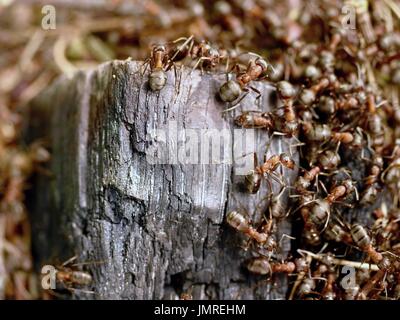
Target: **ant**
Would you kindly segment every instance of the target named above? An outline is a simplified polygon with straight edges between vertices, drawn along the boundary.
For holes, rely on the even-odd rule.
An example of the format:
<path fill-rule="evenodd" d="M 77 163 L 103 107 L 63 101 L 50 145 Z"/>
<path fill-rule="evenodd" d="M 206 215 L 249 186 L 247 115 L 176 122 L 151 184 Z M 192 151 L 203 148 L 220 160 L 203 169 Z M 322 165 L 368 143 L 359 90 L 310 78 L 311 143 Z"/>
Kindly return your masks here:
<path fill-rule="evenodd" d="M 337 151 L 337 147 L 335 151 L 329 149 L 324 151 L 318 155 L 317 159 L 318 165 L 322 167 L 325 170 L 331 170 L 336 168 L 339 164 L 341 160 L 339 153 Z"/>
<path fill-rule="evenodd" d="M 337 112 L 342 110 L 345 111 L 353 109 L 355 109 L 359 106 L 359 102 L 358 101 L 355 97 L 351 96 L 347 98 L 343 99 L 338 99 L 336 102 L 334 98 L 333 98 L 329 96 L 322 96 L 319 100 L 318 105 L 317 103 L 317 108 L 319 112 L 325 115 L 331 116 Z"/>
<path fill-rule="evenodd" d="M 316 99 L 317 94 L 321 91 L 327 88 L 330 84 L 330 82 L 328 78 L 323 78 L 316 84 L 315 84 L 309 88 L 305 88 L 300 92 L 299 97 L 299 102 L 304 105 L 307 106 L 311 105 Z"/>
<path fill-rule="evenodd" d="M 329 221 L 328 225 L 324 233 L 324 238 L 328 240 L 334 241 L 340 243 L 346 243 L 344 244 L 353 245 L 353 241 L 351 236 L 347 230 L 341 224 L 333 222 L 334 221 Z"/>
<path fill-rule="evenodd" d="M 77 256 L 73 256 L 73 257 L 64 262 L 64 263 L 56 268 L 56 274 L 55 272 L 56 281 L 64 286 L 68 290 L 72 293 L 77 290 L 87 293 L 93 294 L 93 291 L 89 291 L 73 288 L 79 286 L 88 286 L 92 283 L 93 279 L 90 273 L 84 271 L 76 270 L 75 267 L 88 263 L 78 263 L 72 264 L 77 258 Z"/>
<path fill-rule="evenodd" d="M 400 149 L 398 144 L 397 143 L 393 150 L 392 155 L 388 158 L 391 158 L 391 162 L 388 166 L 382 173 L 381 177 L 381 181 L 385 183 L 389 188 L 393 190 L 393 189 L 397 191 L 400 185 L 399 183 L 400 179 Z"/>
<path fill-rule="evenodd" d="M 281 219 L 290 214 L 290 209 L 288 213 L 287 211 L 285 201 L 282 197 L 286 189 L 285 187 L 282 187 L 281 191 L 276 196 L 271 193 L 271 198 L 269 206 L 270 216 L 277 219 Z"/>
<path fill-rule="evenodd" d="M 369 170 L 369 175 L 365 179 L 365 189 L 362 195 L 360 203 L 363 205 L 369 205 L 374 203 L 377 197 L 379 184 L 379 176 L 381 172 L 383 165 L 383 160 L 381 156 L 375 155 L 372 160 L 372 164 Z"/>
<path fill-rule="evenodd" d="M 382 254 L 377 251 L 376 250 L 372 245 L 372 242 L 370 236 L 369 236 L 367 231 L 362 225 L 358 224 L 354 224 L 351 228 L 351 235 L 355 244 L 364 252 L 366 252 L 373 262 L 379 265 L 383 260 L 384 259 Z"/>
<path fill-rule="evenodd" d="M 341 198 L 349 194 L 353 191 L 358 195 L 357 189 L 354 184 L 350 179 L 345 179 L 341 184 L 334 187 L 331 190 L 328 194 L 325 199 L 321 199 L 313 200 L 314 204 L 311 206 L 310 215 L 309 214 L 310 221 L 318 227 L 324 225 L 324 230 L 328 224 L 330 219 L 331 209 L 332 204 Z"/>
<path fill-rule="evenodd" d="M 182 292 L 179 297 L 180 300 L 193 300 L 193 293 L 192 295 L 193 286 L 190 286 L 188 290 Z"/>
<path fill-rule="evenodd" d="M 386 271 L 381 269 L 376 272 L 359 291 L 357 295 L 356 294 L 356 299 L 361 300 L 366 300 L 371 291 L 375 288 L 376 285 L 382 281 L 385 276 L 386 272 Z"/>
<path fill-rule="evenodd" d="M 282 184 L 282 181 L 274 175 L 275 171 L 279 166 L 283 166 L 291 170 L 293 170 L 295 166 L 295 162 L 290 156 L 285 153 L 280 154 L 271 156 L 268 160 L 265 159 L 263 164 L 259 166 L 257 164 L 257 158 L 255 154 L 254 155 L 255 162 L 256 166 L 254 170 L 252 170 L 246 175 L 245 180 L 245 186 L 248 192 L 253 194 L 257 193 L 260 187 L 262 178 L 268 175 L 275 179 L 278 179 L 278 182 Z M 272 186 L 268 180 L 269 186 L 272 191 Z"/>
<path fill-rule="evenodd" d="M 267 112 L 253 112 L 247 111 L 236 117 L 234 121 L 236 125 L 245 128 L 253 128 L 272 129 L 274 126 L 274 122 L 271 113 Z"/>
<path fill-rule="evenodd" d="M 307 193 L 308 190 L 307 190 L 310 186 L 312 181 L 320 174 L 321 170 L 320 166 L 315 166 L 305 172 L 303 175 L 298 177 L 295 183 L 295 188 L 298 193 L 302 194 Z"/>
<path fill-rule="evenodd" d="M 249 90 L 247 86 L 258 94 L 257 99 L 261 96 L 260 91 L 253 87 L 248 85 L 252 81 L 265 79 L 268 75 L 268 69 L 270 66 L 265 60 L 260 57 L 255 58 L 257 59 L 251 59 L 245 72 L 237 75 L 236 80 L 229 80 L 222 85 L 219 90 L 219 96 L 223 102 L 232 102 L 238 99 L 242 92 L 244 91 L 247 93 L 241 97 L 240 100 L 235 103 L 235 106 L 225 110 L 225 112 L 233 110 L 240 102 L 245 97 Z M 235 65 L 234 68 L 238 68 L 238 65 Z"/>
<path fill-rule="evenodd" d="M 276 89 L 279 97 L 283 102 L 283 106 L 276 109 L 275 114 L 277 129 L 285 135 L 289 137 L 296 137 L 298 131 L 299 123 L 294 107 L 294 98 L 296 94 L 296 91 L 291 83 L 287 81 L 279 81 L 276 85 Z M 274 133 L 275 134 L 281 135 L 279 131 Z"/>
<path fill-rule="evenodd" d="M 303 280 L 308 272 L 310 271 L 310 266 L 312 261 L 312 257 L 308 255 L 305 258 L 302 254 L 302 257 L 296 259 L 295 261 L 296 271 L 298 272 L 296 281 L 295 282 L 291 290 L 290 294 L 288 298 L 290 300 L 292 300 L 297 293 L 297 289 L 299 288 L 299 291 L 303 292 L 304 291 L 308 291 L 303 285 L 302 287 L 303 281 Z M 310 291 L 311 291 L 313 286 L 312 283 L 309 283 Z M 307 279 L 306 277 L 306 282 L 308 282 Z M 301 291 L 300 289 L 299 287 L 301 287 Z"/>
<path fill-rule="evenodd" d="M 329 139 L 330 138 L 332 134 L 331 129 L 327 124 L 318 124 L 304 123 L 303 126 L 303 130 L 308 140 L 315 142 L 325 141 Z"/>
<path fill-rule="evenodd" d="M 236 211 L 232 211 L 228 213 L 226 220 L 229 225 L 238 231 L 243 233 L 247 235 L 252 239 L 259 243 L 264 243 L 268 240 L 268 236 L 267 234 L 258 232 L 254 227 L 252 227 L 250 222 L 240 213 Z"/>
<path fill-rule="evenodd" d="M 174 43 L 184 40 L 186 41 L 181 45 L 179 47 L 171 58 L 171 61 L 176 61 L 180 53 L 183 54 L 178 58 L 183 59 L 189 57 L 192 59 L 198 59 L 192 69 L 193 70 L 197 68 L 200 65 L 202 71 L 203 71 L 203 67 L 211 69 L 215 68 L 219 64 L 221 59 L 227 58 L 226 54 L 222 53 L 217 49 L 211 46 L 208 42 L 204 41 L 197 43 L 195 41 L 193 35 L 188 38 L 181 38 L 174 41 Z"/>
<path fill-rule="evenodd" d="M 315 201 L 313 197 L 310 193 L 303 193 L 303 194 L 291 196 L 292 197 L 299 197 L 299 208 L 294 211 L 300 210 L 300 214 L 302 218 L 304 225 L 302 236 L 306 242 L 311 245 L 320 245 L 320 236 L 318 231 L 315 225 L 311 222 L 310 217 L 310 204 Z"/>
<path fill-rule="evenodd" d="M 334 142 L 348 144 L 352 143 L 354 139 L 354 135 L 349 132 L 332 132 L 331 128 L 326 124 L 319 124 L 303 123 L 303 130 L 308 140 L 315 142 L 324 142 L 330 139 Z"/>
<path fill-rule="evenodd" d="M 152 91 L 159 91 L 166 85 L 167 79 L 166 71 L 170 69 L 171 65 L 167 48 L 163 45 L 154 45 L 151 52 L 151 57 L 145 61 L 146 69 L 148 63 L 150 64 L 151 72 L 149 76 L 149 86 Z"/>
<path fill-rule="evenodd" d="M 287 273 L 289 274 L 294 272 L 296 268 L 296 264 L 290 261 L 282 263 L 276 262 L 270 262 L 268 258 L 264 257 L 259 257 L 250 260 L 247 264 L 247 268 L 250 272 L 261 275 L 267 275 L 275 273 Z"/>

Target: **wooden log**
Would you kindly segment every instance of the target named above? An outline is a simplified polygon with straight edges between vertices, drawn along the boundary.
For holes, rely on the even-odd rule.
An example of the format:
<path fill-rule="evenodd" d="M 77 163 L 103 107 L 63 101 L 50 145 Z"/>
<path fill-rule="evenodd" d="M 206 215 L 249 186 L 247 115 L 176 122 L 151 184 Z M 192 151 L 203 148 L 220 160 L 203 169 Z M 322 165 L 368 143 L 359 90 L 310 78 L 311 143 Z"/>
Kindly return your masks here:
<path fill-rule="evenodd" d="M 245 110 L 258 110 L 270 111 L 274 103 L 271 87 L 261 82 L 255 85 L 263 94 L 257 106 L 254 93 L 249 93 L 234 112 L 222 114 L 225 107 L 216 97 L 218 89 L 225 79 L 225 75 L 210 75 L 184 68 L 169 71 L 167 84 L 159 93 L 148 90 L 148 70 L 144 73 L 141 62 L 116 61 L 100 65 L 96 70 L 80 72 L 70 79 L 60 78 L 31 104 L 27 137 L 32 140 L 40 138 L 48 142 L 52 155 L 48 168 L 52 174 L 37 176 L 30 197 L 34 255 L 39 272 L 42 265 L 59 263 L 77 254 L 79 262 L 101 261 L 83 266 L 93 277 L 93 283 L 84 290 L 92 290 L 94 295 L 75 290 L 74 298 L 99 299 L 175 299 L 183 292 L 191 292 L 195 299 L 284 299 L 287 292 L 287 280 L 285 276 L 275 276 L 270 280 L 248 274 L 242 263 L 251 255 L 240 248 L 244 238 L 225 223 L 225 215 L 231 210 L 246 211 L 258 223 L 268 207 L 267 197 L 270 193 L 267 183 L 263 182 L 259 194 L 251 195 L 243 191 L 239 162 L 252 157 L 255 150 L 260 163 L 265 153 L 267 157 L 288 150 L 290 139 L 275 137 L 267 151 L 269 139 L 265 130 L 246 130 L 255 149 L 246 150 L 235 147 L 246 134 L 233 125 L 233 115 Z M 203 162 L 185 163 L 182 144 L 183 138 L 196 137 L 207 146 L 207 134 L 215 139 L 219 134 L 227 138 L 222 145 L 228 161 Z M 286 256 L 290 248 L 290 241 L 283 234 L 290 234 L 290 223 L 286 220 L 279 225 L 277 239 L 283 245 L 282 259 Z M 167 150 L 170 158 L 162 164 L 154 164 L 153 150 Z M 282 175 L 291 184 L 298 173 L 284 169 Z M 208 153 L 191 152 L 200 159 Z M 273 182 L 274 193 L 279 192 L 279 186 Z M 232 154 L 236 164 L 228 159 Z"/>

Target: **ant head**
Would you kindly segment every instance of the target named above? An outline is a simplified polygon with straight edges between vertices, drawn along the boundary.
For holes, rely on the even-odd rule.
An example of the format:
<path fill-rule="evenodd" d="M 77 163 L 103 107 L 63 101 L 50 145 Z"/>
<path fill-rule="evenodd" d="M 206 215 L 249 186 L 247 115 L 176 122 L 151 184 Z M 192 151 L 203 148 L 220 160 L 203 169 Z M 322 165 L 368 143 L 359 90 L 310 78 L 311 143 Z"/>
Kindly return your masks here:
<path fill-rule="evenodd" d="M 164 45 L 156 44 L 158 45 L 154 45 L 153 48 L 153 52 L 155 53 L 161 51 L 161 52 L 165 52 L 166 50 L 166 49 L 165 45 Z"/>
<path fill-rule="evenodd" d="M 293 159 L 287 154 L 285 153 L 281 153 L 280 156 L 280 160 L 282 164 L 286 167 L 290 169 L 294 169 L 295 165 L 295 163 Z"/>
<path fill-rule="evenodd" d="M 278 94 L 281 99 L 290 99 L 292 98 L 296 95 L 296 91 L 292 84 L 287 81 L 279 81 L 276 85 L 276 87 Z"/>
<path fill-rule="evenodd" d="M 269 64 L 263 59 L 259 57 L 255 60 L 255 63 L 260 66 L 263 70 L 267 71 L 268 69 Z"/>

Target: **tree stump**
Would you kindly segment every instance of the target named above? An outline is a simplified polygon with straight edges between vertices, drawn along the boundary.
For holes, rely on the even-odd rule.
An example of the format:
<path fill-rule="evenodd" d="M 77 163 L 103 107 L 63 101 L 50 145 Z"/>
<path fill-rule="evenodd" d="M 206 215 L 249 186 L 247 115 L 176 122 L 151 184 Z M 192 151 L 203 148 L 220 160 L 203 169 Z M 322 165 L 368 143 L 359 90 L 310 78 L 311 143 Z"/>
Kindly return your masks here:
<path fill-rule="evenodd" d="M 248 135 L 254 134 L 255 149 L 236 153 L 236 145 L 243 136 L 233 122 L 234 115 L 245 110 L 271 111 L 275 103 L 270 86 L 263 83 L 254 84 L 263 94 L 257 102 L 253 93 L 248 94 L 233 112 L 221 113 L 227 106 L 217 100 L 218 89 L 226 79 L 225 75 L 205 74 L 183 67 L 168 71 L 167 85 L 159 92 L 150 91 L 147 81 L 149 70 L 145 71 L 142 63 L 129 61 L 116 61 L 100 65 L 96 70 L 80 72 L 70 79 L 62 77 L 34 100 L 30 107 L 28 133 L 29 139 L 44 139 L 53 156 L 48 166 L 51 175 L 36 175 L 30 197 L 34 257 L 38 271 L 45 264 L 57 264 L 77 254 L 79 262 L 89 262 L 83 268 L 93 275 L 93 284 L 84 290 L 92 290 L 93 295 L 76 290 L 73 298 L 87 299 L 177 299 L 182 292 L 191 292 L 194 299 L 284 299 L 287 292 L 287 280 L 285 276 L 275 276 L 271 279 L 251 275 L 244 267 L 244 261 L 251 255 L 240 248 L 245 238 L 225 224 L 225 216 L 230 210 L 247 211 L 254 223 L 258 223 L 268 207 L 269 186 L 264 181 L 259 192 L 254 196 L 243 191 L 244 176 L 237 174 L 240 170 L 232 160 L 211 163 L 181 161 L 186 156 L 181 142 L 196 134 L 201 143 L 221 132 L 230 133 L 230 138 L 220 145 L 226 154 L 237 160 L 252 159 L 254 150 L 259 160 L 289 150 L 290 139 L 274 137 L 268 150 L 269 136 L 265 130 L 247 130 Z M 290 240 L 282 235 L 291 233 L 289 220 L 280 223 L 276 241 L 281 240 L 284 259 L 290 248 Z M 170 158 L 162 163 L 150 163 L 158 151 L 163 143 Z M 292 183 L 298 172 L 284 169 L 282 173 L 288 183 Z M 280 186 L 273 182 L 273 191 L 278 193 Z"/>

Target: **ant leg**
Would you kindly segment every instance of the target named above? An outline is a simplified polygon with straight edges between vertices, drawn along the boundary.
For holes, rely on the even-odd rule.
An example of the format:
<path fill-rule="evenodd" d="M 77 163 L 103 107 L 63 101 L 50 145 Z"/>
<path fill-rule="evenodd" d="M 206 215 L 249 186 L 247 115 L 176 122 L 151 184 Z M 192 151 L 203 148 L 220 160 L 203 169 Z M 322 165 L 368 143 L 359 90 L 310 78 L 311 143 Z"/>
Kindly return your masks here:
<path fill-rule="evenodd" d="M 286 136 L 286 133 L 281 132 L 277 131 L 274 131 L 271 136 L 271 137 L 275 135 L 276 136 Z"/>
<path fill-rule="evenodd" d="M 279 243 L 279 247 L 283 248 L 282 247 L 282 245 L 283 239 L 287 238 L 291 240 L 295 240 L 296 238 L 289 235 L 285 233 L 283 233 L 281 237 L 281 238 L 278 243 Z"/>
<path fill-rule="evenodd" d="M 70 265 L 72 267 L 82 266 L 86 265 L 97 264 L 102 264 L 106 262 L 104 261 L 90 261 L 75 263 L 72 264 L 73 261 L 77 260 L 78 256 L 76 255 L 66 261 L 60 266 L 64 267 Z"/>
<path fill-rule="evenodd" d="M 103 260 L 99 260 L 101 261 L 88 261 L 79 263 L 75 263 L 70 266 L 74 267 L 82 266 L 86 265 L 103 264 L 107 261 Z"/>
<path fill-rule="evenodd" d="M 52 289 L 49 289 L 45 291 L 45 292 L 58 299 L 67 299 L 69 297 L 67 293 L 63 294 L 57 292 Z"/>
<path fill-rule="evenodd" d="M 182 78 L 182 73 L 181 73 L 178 78 L 178 75 L 177 68 L 175 63 L 173 63 L 174 74 L 175 82 L 175 88 L 176 96 L 178 96 L 180 92 L 180 86 Z M 178 81 L 176 80 L 179 79 Z"/>
<path fill-rule="evenodd" d="M 267 181 L 268 187 L 270 191 L 270 193 L 273 193 L 273 188 L 270 180 L 269 179 L 265 180 Z"/>
<path fill-rule="evenodd" d="M 222 111 L 223 113 L 231 111 L 237 108 L 242 100 L 247 96 L 248 92 L 247 90 L 246 93 L 242 95 L 242 97 L 238 99 L 238 101 L 234 103 L 231 107 Z"/>
<path fill-rule="evenodd" d="M 381 177 L 380 179 L 382 183 L 386 183 L 385 182 L 386 175 L 389 170 L 393 168 L 400 168 L 400 164 L 393 163 L 391 164 L 382 172 Z"/>
<path fill-rule="evenodd" d="M 297 143 L 298 146 L 301 146 L 306 145 L 306 144 L 302 142 L 295 136 L 293 136 L 293 139 L 295 139 Z"/>
<path fill-rule="evenodd" d="M 354 186 L 354 191 L 356 196 L 356 200 L 358 203 L 359 199 L 359 193 L 356 186 Z"/>
<path fill-rule="evenodd" d="M 280 184 L 281 188 L 285 186 L 284 182 L 282 181 L 276 173 L 272 172 L 269 174 L 274 181 Z"/>
<path fill-rule="evenodd" d="M 230 75 L 229 77 L 230 74 L 228 70 L 229 68 L 229 64 L 227 63 L 225 67 L 225 71 L 226 79 L 227 83 L 230 79 Z"/>
<path fill-rule="evenodd" d="M 332 174 L 335 174 L 339 172 L 343 172 L 348 178 L 352 179 L 351 172 L 351 170 L 349 169 L 344 168 L 340 168 L 339 170 L 332 172 Z"/>
<path fill-rule="evenodd" d="M 251 244 L 251 240 L 253 239 L 249 238 L 245 243 L 246 244 L 242 245 L 244 244 L 240 245 L 240 248 L 244 250 L 246 253 L 249 249 Z"/>
<path fill-rule="evenodd" d="M 317 195 L 319 192 L 319 174 L 317 174 L 315 178 L 314 186 L 316 187 Z"/>
<path fill-rule="evenodd" d="M 285 136 L 286 134 L 276 131 L 274 131 L 269 138 L 269 140 L 266 146 L 266 149 L 267 153 L 273 140 L 273 137 L 276 136 Z"/>
<path fill-rule="evenodd" d="M 340 145 L 341 145 L 341 142 L 339 141 L 335 150 L 335 153 L 338 153 Z"/>
<path fill-rule="evenodd" d="M 65 261 L 61 266 L 64 267 L 70 264 L 78 258 L 78 256 L 76 255 L 72 257 Z"/>
<path fill-rule="evenodd" d="M 287 187 L 286 186 L 282 186 L 280 191 L 277 196 L 277 199 L 281 199 L 280 198 L 286 189 Z"/>
<path fill-rule="evenodd" d="M 303 196 L 299 194 L 298 194 L 291 194 L 290 193 L 289 198 L 299 198 Z M 295 187 L 289 186 L 286 188 L 293 188 Z"/>
<path fill-rule="evenodd" d="M 204 73 L 203 63 L 202 65 L 201 63 L 200 70 L 202 76 Z M 192 72 L 192 71 L 191 70 L 191 72 Z"/>
<path fill-rule="evenodd" d="M 259 105 L 260 99 L 262 96 L 261 92 L 256 88 L 251 86 L 249 86 L 250 89 L 256 93 L 257 93 L 257 95 L 255 99 L 256 100 L 256 104 Z"/>
<path fill-rule="evenodd" d="M 205 60 L 211 60 L 211 58 L 205 57 L 200 57 L 197 61 L 195 65 L 193 67 L 190 73 L 192 73 L 199 65 L 199 64 Z M 203 69 L 202 72 L 203 74 Z"/>
<path fill-rule="evenodd" d="M 258 211 L 262 211 L 262 206 L 264 202 L 266 202 L 270 201 L 271 195 L 268 195 L 266 196 L 261 199 L 260 200 L 256 206 L 255 209 L 256 213 Z"/>
<path fill-rule="evenodd" d="M 285 142 L 289 147 L 289 152 L 290 156 L 293 156 L 292 148 L 295 148 L 305 145 L 305 143 L 303 143 L 294 136 L 291 137 L 297 141 L 297 143 L 293 144 L 289 143 L 288 141 L 284 140 L 284 144 Z M 283 136 L 287 135 L 283 133 L 279 133 L 279 135 L 285 135 Z"/>
<path fill-rule="evenodd" d="M 257 93 L 256 100 L 260 99 L 262 95 L 260 91 L 256 88 L 252 86 L 249 86 L 250 89 L 256 93 Z"/>
<path fill-rule="evenodd" d="M 363 147 L 361 150 L 361 156 L 360 154 L 361 160 L 368 162 L 372 162 L 372 160 L 366 157 L 365 154 L 365 150 Z"/>
<path fill-rule="evenodd" d="M 144 68 L 144 70 L 142 70 L 141 76 L 143 77 L 145 73 L 146 72 L 148 67 L 150 64 L 150 58 L 149 58 L 145 60 L 142 65 L 142 68 Z"/>
<path fill-rule="evenodd" d="M 322 187 L 325 193 L 328 195 L 329 193 L 326 188 L 322 181 L 319 181 L 318 179 L 318 183 L 321 184 Z M 317 186 L 318 188 L 318 185 Z"/>
<path fill-rule="evenodd" d="M 371 144 L 372 146 L 371 142 L 371 138 L 370 135 L 366 133 L 367 141 L 367 148 L 370 152 L 372 155 L 376 153 L 375 152 L 372 147 Z"/>
<path fill-rule="evenodd" d="M 254 56 L 258 59 L 254 60 L 257 61 L 261 59 L 263 59 L 262 56 L 256 53 L 252 52 L 245 52 L 242 54 L 246 54 Z"/>
<path fill-rule="evenodd" d="M 177 50 L 171 58 L 171 60 L 172 62 L 181 51 L 182 53 L 183 48 L 188 44 L 189 44 L 190 41 L 192 41 L 194 36 L 192 35 L 188 38 L 187 38 L 185 42 L 180 46 L 179 46 Z M 180 38 L 176 40 L 175 41 L 174 43 L 178 42 L 186 38 Z"/>
<path fill-rule="evenodd" d="M 174 72 L 174 76 L 176 80 L 177 78 L 177 71 L 176 66 L 177 65 L 173 64 Z"/>
<path fill-rule="evenodd" d="M 194 45 L 194 38 L 190 43 L 188 51 L 189 53 L 192 52 L 192 49 Z M 192 35 L 191 37 L 193 37 Z"/>
<path fill-rule="evenodd" d="M 228 55 L 226 62 L 226 65 L 225 70 L 228 70 L 230 61 L 229 62 L 230 59 Z"/>
<path fill-rule="evenodd" d="M 231 73 L 236 73 L 236 74 L 240 73 L 241 69 L 240 71 L 240 67 L 239 64 L 234 64 L 236 65 L 233 65 L 231 69 L 228 71 L 226 72 L 230 74 Z"/>
<path fill-rule="evenodd" d="M 335 204 L 339 204 L 349 208 L 354 208 L 354 205 L 350 204 L 340 201 L 334 201 Z"/>
<path fill-rule="evenodd" d="M 230 76 L 236 68 L 236 74 L 240 72 L 240 68 L 238 64 L 233 65 L 231 69 L 229 71 L 229 64 L 226 64 L 226 68 L 224 73 L 226 76 L 226 81 L 230 81 Z"/>
<path fill-rule="evenodd" d="M 298 143 L 294 144 L 290 144 L 289 146 L 289 150 L 290 156 L 293 156 L 292 148 L 295 148 L 305 145 L 305 143 Z"/>
<path fill-rule="evenodd" d="M 328 226 L 331 216 L 331 213 L 329 209 L 328 214 L 328 215 L 325 223 L 323 229 L 322 227 L 321 233 L 325 231 L 325 230 Z M 321 249 L 322 251 L 326 248 L 323 247 L 323 249 Z"/>
<path fill-rule="evenodd" d="M 258 165 L 258 160 L 256 152 L 253 153 L 254 167 L 257 167 Z"/>
<path fill-rule="evenodd" d="M 293 300 L 294 297 L 297 291 L 298 286 L 299 287 L 303 280 L 306 275 L 306 272 L 304 271 L 300 271 L 302 272 L 299 272 L 296 280 L 293 286 L 289 296 L 288 300 Z M 306 258 L 306 262 L 309 266 L 311 264 L 312 258 L 310 255 L 307 255 Z"/>
<path fill-rule="evenodd" d="M 286 183 L 283 181 L 282 180 L 275 172 L 272 172 L 269 174 L 274 181 L 280 184 L 281 188 L 286 187 Z"/>
<path fill-rule="evenodd" d="M 71 292 L 71 294 L 79 293 L 79 292 L 87 294 L 96 294 L 94 293 L 96 292 L 87 290 L 72 288 L 66 288 L 67 290 Z"/>
<path fill-rule="evenodd" d="M 238 205 L 240 209 L 243 213 L 243 215 L 247 217 L 250 223 L 252 223 L 251 218 L 247 210 L 241 201 L 237 199 L 235 195 L 232 195 L 234 201 L 237 202 Z"/>
<path fill-rule="evenodd" d="M 381 278 L 382 280 L 385 276 L 387 271 L 380 269 L 364 284 L 360 291 L 358 295 L 359 297 L 362 296 L 366 298 L 367 298 L 371 291 L 375 289 L 376 284 L 381 282 Z"/>
<path fill-rule="evenodd" d="M 293 214 L 295 213 L 302 208 L 309 205 L 310 204 L 315 203 L 317 200 L 316 201 L 314 197 L 314 200 L 309 201 L 302 204 L 298 207 L 295 209 L 294 210 L 292 213 Z"/>
<path fill-rule="evenodd" d="M 188 38 L 186 37 L 181 37 L 171 42 L 175 44 L 181 41 L 183 41 L 187 42 L 189 38 L 190 38 L 194 36 L 192 35 Z"/>

